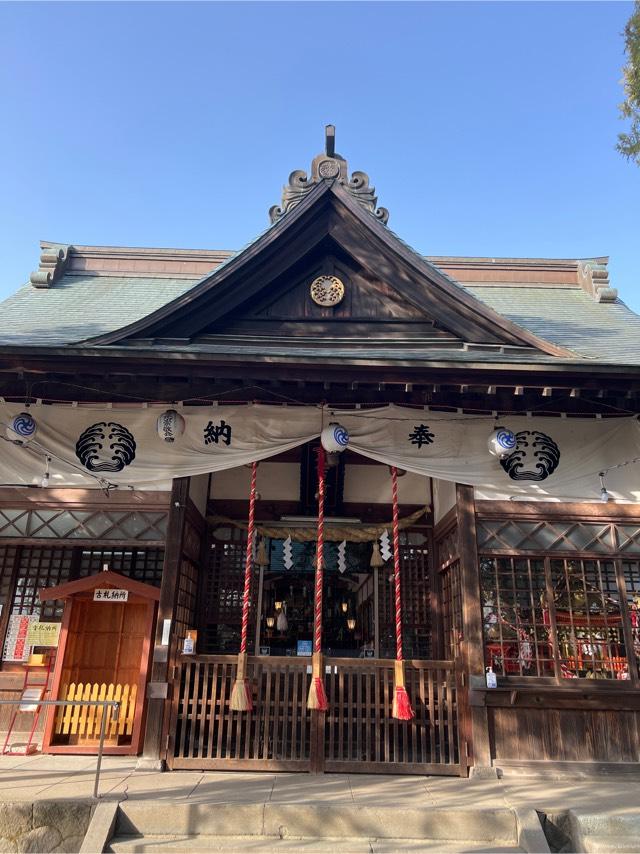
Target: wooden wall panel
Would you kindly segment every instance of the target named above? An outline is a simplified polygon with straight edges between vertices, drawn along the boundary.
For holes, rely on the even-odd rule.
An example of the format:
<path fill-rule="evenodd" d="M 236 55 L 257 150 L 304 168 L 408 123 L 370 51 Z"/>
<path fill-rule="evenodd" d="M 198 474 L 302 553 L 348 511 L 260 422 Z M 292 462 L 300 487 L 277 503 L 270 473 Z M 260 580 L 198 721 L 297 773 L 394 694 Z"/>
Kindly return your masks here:
<path fill-rule="evenodd" d="M 492 743 L 495 763 L 499 766 L 501 760 L 520 760 L 611 763 L 640 761 L 638 734 L 640 723 L 640 713 L 635 711 L 558 709 L 494 708 L 489 710 Z"/>

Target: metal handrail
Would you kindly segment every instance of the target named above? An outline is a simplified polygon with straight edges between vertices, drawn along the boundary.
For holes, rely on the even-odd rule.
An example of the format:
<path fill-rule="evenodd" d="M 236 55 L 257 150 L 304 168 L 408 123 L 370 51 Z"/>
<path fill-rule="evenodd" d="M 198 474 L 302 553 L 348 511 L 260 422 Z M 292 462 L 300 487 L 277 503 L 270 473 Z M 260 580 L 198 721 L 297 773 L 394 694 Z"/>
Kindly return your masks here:
<path fill-rule="evenodd" d="M 93 706 L 112 707 L 117 718 L 120 705 L 120 701 L 110 700 L 34 700 L 32 703 L 38 706 Z M 95 779 L 94 785 L 93 798 L 97 800 L 100 796 L 98 792 L 100 773 L 102 761 L 107 715 L 103 714 L 101 720 L 100 736 Z M 28 701 L 21 698 L 17 698 L 9 700 L 0 699 L 0 705 L 19 705 Z"/>

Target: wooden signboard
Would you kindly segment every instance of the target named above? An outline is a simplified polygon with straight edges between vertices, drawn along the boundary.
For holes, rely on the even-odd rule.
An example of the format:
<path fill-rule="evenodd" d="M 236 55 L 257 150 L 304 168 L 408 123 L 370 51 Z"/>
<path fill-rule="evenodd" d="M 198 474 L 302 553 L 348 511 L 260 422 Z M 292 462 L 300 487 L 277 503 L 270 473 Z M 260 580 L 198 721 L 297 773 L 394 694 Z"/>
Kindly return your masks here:
<path fill-rule="evenodd" d="M 43 622 L 35 621 L 29 624 L 26 639 L 27 644 L 32 647 L 58 647 L 61 626 L 61 622 Z"/>
<path fill-rule="evenodd" d="M 94 590 L 93 601 L 112 602 L 128 602 L 129 591 L 125 589 L 98 588 Z"/>

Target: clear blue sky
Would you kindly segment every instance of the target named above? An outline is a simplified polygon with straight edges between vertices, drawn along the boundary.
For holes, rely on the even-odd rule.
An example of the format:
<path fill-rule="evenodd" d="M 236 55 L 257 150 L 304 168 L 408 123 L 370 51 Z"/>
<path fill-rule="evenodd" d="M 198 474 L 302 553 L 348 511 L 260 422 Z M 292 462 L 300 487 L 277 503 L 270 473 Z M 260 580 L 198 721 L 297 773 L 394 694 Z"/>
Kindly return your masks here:
<path fill-rule="evenodd" d="M 632 2 L 580 3 L 159 3 L 5 3 L 0 6 L 0 244 L 0 297 L 14 291 L 37 265 L 39 238 L 69 243 L 236 249 L 266 227 L 268 206 L 279 201 L 282 183 L 293 168 L 306 168 L 323 146 L 323 125 L 337 125 L 337 149 L 355 169 L 367 171 L 390 215 L 390 226 L 423 254 L 571 257 L 611 255 L 612 286 L 640 313 L 640 170 L 615 152 L 623 60 L 622 29 L 632 10 Z"/>

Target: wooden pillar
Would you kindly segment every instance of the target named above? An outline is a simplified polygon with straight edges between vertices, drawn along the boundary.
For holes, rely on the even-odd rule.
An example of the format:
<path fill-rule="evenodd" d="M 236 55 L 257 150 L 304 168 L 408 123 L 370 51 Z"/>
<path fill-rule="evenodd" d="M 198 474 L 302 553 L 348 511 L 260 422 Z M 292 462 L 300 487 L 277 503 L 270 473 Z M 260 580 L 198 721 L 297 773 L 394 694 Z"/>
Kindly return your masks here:
<path fill-rule="evenodd" d="M 467 681 L 470 688 L 480 680 L 484 686 L 485 674 L 483 647 L 482 618 L 482 608 L 477 548 L 475 506 L 473 487 L 466 485 L 456 484 L 459 554 L 462 607 L 463 635 L 461 653 Z M 468 707 L 471 725 L 470 730 L 474 765 L 472 770 L 473 776 L 496 776 L 495 771 L 491 767 L 491 753 L 487 707 L 484 702 L 484 693 L 478 692 L 478 696 L 483 698 L 480 704 L 474 704 L 473 699 Z"/>
<path fill-rule="evenodd" d="M 165 717 L 170 711 L 172 674 L 168 672 L 171 657 L 170 653 L 173 637 L 185 519 L 189 489 L 189 477 L 173 480 L 168 521 L 163 569 L 152 659 L 150 682 L 147 687 L 147 712 L 143 754 L 137 765 L 139 770 L 163 770 L 165 745 L 161 744 Z M 170 621 L 169 638 L 165 635 L 165 621 Z"/>

